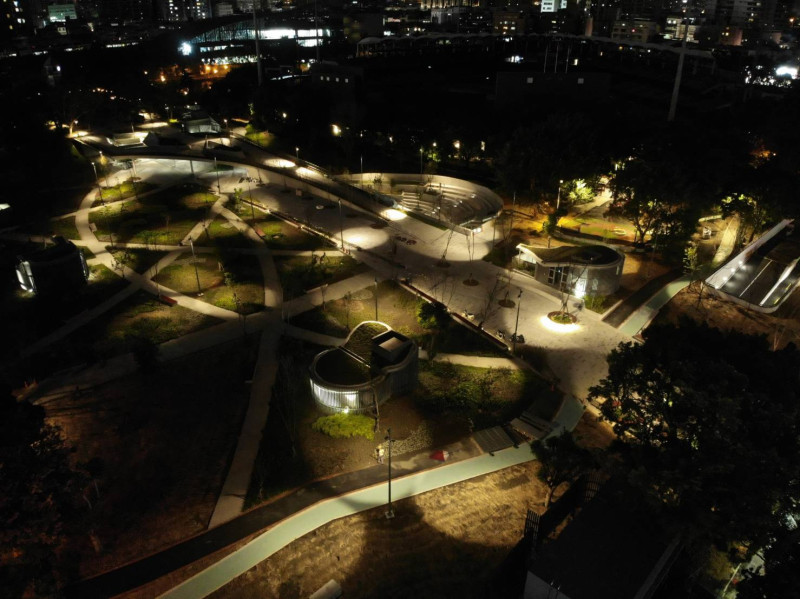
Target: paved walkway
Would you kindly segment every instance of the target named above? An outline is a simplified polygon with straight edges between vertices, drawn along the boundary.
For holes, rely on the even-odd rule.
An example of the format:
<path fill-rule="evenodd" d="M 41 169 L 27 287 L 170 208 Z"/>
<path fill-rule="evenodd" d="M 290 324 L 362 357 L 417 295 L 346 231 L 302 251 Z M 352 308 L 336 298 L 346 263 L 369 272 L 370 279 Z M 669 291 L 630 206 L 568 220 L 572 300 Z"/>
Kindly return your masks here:
<path fill-rule="evenodd" d="M 682 269 L 674 269 L 650 281 L 619 304 L 618 306 L 602 317 L 603 322 L 612 326 L 618 328 L 638 309 L 645 304 L 646 301 L 662 289 L 669 283 L 682 275 Z"/>
<path fill-rule="evenodd" d="M 691 281 L 688 275 L 671 281 L 648 300 L 646 304 L 635 311 L 619 330 L 628 335 L 633 336 L 640 334 L 642 330 L 648 326 L 662 308 L 679 292 L 688 286 Z"/>
<path fill-rule="evenodd" d="M 438 353 L 433 357 L 433 361 L 444 362 L 450 362 L 454 364 L 485 368 L 504 369 L 517 370 L 521 369 L 520 365 L 513 359 L 501 357 L 484 357 L 458 354 Z M 427 350 L 419 349 L 419 359 L 429 359 Z"/>
<path fill-rule="evenodd" d="M 333 520 L 387 505 L 387 483 L 381 483 L 323 501 L 280 522 L 237 551 L 227 556 L 161 596 L 170 599 L 195 599 L 209 595 L 298 538 Z M 436 489 L 500 470 L 536 459 L 529 446 L 525 445 L 516 448 L 511 448 L 453 463 L 392 480 L 392 498 L 397 501 Z"/>

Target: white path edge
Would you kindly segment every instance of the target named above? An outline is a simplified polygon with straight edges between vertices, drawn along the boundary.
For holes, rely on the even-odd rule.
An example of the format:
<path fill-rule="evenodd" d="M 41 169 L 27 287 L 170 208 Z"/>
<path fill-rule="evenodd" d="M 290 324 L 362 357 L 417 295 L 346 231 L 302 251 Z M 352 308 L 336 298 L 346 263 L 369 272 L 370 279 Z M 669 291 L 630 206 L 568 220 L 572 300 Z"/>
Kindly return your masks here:
<path fill-rule="evenodd" d="M 385 505 L 387 498 L 387 484 L 383 483 L 319 502 L 283 520 L 239 549 L 159 597 L 174 599 L 195 599 L 207 596 L 258 564 L 295 540 L 333 520 Z M 400 500 L 512 466 L 532 461 L 535 457 L 527 443 L 517 448 L 510 448 L 497 452 L 493 455 L 486 454 L 392 480 L 392 500 Z"/>

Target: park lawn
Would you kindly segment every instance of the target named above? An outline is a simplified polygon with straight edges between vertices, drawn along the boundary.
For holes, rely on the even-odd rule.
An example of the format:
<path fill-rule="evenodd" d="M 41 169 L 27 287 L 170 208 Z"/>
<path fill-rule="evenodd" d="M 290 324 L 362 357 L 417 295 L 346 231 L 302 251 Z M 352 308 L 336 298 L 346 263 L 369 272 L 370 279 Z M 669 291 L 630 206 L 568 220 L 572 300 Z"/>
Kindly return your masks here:
<path fill-rule="evenodd" d="M 245 137 L 249 140 L 263 147 L 269 147 L 275 137 L 267 131 L 252 131 L 246 133 Z"/>
<path fill-rule="evenodd" d="M 133 180 L 129 179 L 109 187 L 100 186 L 100 192 L 91 206 L 96 206 L 103 205 L 103 202 L 114 202 L 126 199 L 150 192 L 156 189 L 158 186 L 151 183 L 136 181 L 134 190 L 134 185 Z"/>
<path fill-rule="evenodd" d="M 231 223 L 223 217 L 216 217 L 207 228 L 196 240 L 195 245 L 203 247 L 213 247 L 217 246 L 233 248 L 247 248 L 254 247 L 254 242 L 241 232 Z"/>
<path fill-rule="evenodd" d="M 445 417 L 453 421 L 464 420 L 474 429 L 482 429 L 509 421 L 533 404 L 537 416 L 547 420 L 552 419 L 561 404 L 560 394 L 554 391 L 541 379 L 529 370 L 495 369 L 458 365 L 447 362 L 420 361 L 419 386 L 414 393 L 414 397 L 422 410 Z"/>
<path fill-rule="evenodd" d="M 368 267 L 349 256 L 344 256 L 332 251 L 312 256 L 294 256 L 288 257 L 282 256 L 273 258 L 282 285 L 285 299 L 290 299 L 301 296 L 307 291 L 325 284 L 329 284 L 346 279 L 366 271 Z"/>
<path fill-rule="evenodd" d="M 94 348 L 98 355 L 106 356 L 124 353 L 129 350 L 126 337 L 130 336 L 142 338 L 155 344 L 160 344 L 220 323 L 220 319 L 198 313 L 178 305 L 170 306 L 161 303 L 153 296 L 143 291 L 139 291 L 105 314 L 99 317 L 89 326 L 89 338 L 94 339 Z"/>
<path fill-rule="evenodd" d="M 274 216 L 257 216 L 254 227 L 258 231 L 268 248 L 280 250 L 319 250 L 331 248 L 331 244 L 323 238 L 307 233 L 292 225 Z"/>
<path fill-rule="evenodd" d="M 66 239 L 74 240 L 81 239 L 75 223 L 75 216 L 69 216 L 58 219 L 54 219 L 49 222 L 50 231 L 47 232 L 51 235 L 64 237 Z"/>
<path fill-rule="evenodd" d="M 375 307 L 375 286 L 369 286 L 350 294 L 350 297 L 327 301 L 324 308 L 321 306 L 291 318 L 293 325 L 326 334 L 344 338 L 354 326 L 365 320 L 376 320 Z M 378 319 L 404 335 L 415 338 L 425 333 L 416 318 L 417 297 L 395 282 L 387 280 L 378 282 Z"/>
<path fill-rule="evenodd" d="M 296 326 L 325 334 L 343 338 L 359 323 L 366 320 L 375 320 L 375 289 L 373 285 L 352 293 L 349 298 L 326 301 L 324 308 L 321 306 L 293 317 L 290 322 Z M 424 348 L 428 348 L 431 342 L 431 333 L 425 330 L 419 323 L 416 316 L 416 311 L 421 300 L 394 281 L 387 280 L 378 283 L 378 320 L 387 324 L 393 329 L 415 340 Z M 435 350 L 444 353 L 454 353 L 468 355 L 506 357 L 506 352 L 489 340 L 450 319 L 447 326 L 437 334 L 434 342 Z"/>
<path fill-rule="evenodd" d="M 167 253 L 159 251 L 133 248 L 116 248 L 111 252 L 115 259 L 134 271 L 138 273 L 144 273 L 161 259 Z"/>
<path fill-rule="evenodd" d="M 180 204 L 175 200 L 169 203 L 159 204 L 152 199 L 156 196 L 160 196 L 170 190 L 166 190 L 139 201 L 127 201 L 119 204 L 109 205 L 101 209 L 90 213 L 90 222 L 97 226 L 96 235 L 99 239 L 111 239 L 112 234 L 115 241 L 125 243 L 164 244 L 176 245 L 180 243 L 197 223 L 205 217 L 207 210 L 205 206 L 188 208 Z"/>
<path fill-rule="evenodd" d="M 243 314 L 250 314 L 264 309 L 264 298 L 263 281 L 259 262 L 257 256 L 223 252 L 215 254 L 198 254 L 196 258 L 197 273 L 192 263 L 191 253 L 183 253 L 174 263 L 160 271 L 153 279 L 158 283 L 183 294 L 194 296 L 198 293 L 198 277 L 203 296 L 198 298 L 215 306 Z M 218 269 L 221 263 L 224 270 Z M 226 273 L 228 280 L 226 284 Z"/>

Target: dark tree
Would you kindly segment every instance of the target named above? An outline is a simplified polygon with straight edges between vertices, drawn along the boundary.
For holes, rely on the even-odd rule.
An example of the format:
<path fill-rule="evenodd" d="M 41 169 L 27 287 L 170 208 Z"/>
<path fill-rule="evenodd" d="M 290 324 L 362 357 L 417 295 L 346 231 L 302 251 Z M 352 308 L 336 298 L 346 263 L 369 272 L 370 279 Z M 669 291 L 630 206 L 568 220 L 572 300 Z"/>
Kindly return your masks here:
<path fill-rule="evenodd" d="M 79 521 L 87 509 L 81 496 L 87 479 L 69 466 L 69 450 L 65 445 L 58 429 L 46 423 L 43 409 L 26 402 L 17 402 L 6 387 L 0 397 L 0 508 L 0 577 L 3 582 L 3 595 L 15 597 L 24 595 L 43 596 L 55 596 L 66 565 L 59 548 L 69 527 Z"/>
<path fill-rule="evenodd" d="M 612 423 L 619 440 L 620 459 L 628 477 L 667 518 L 680 524 L 687 536 L 712 541 L 722 548 L 733 542 L 745 543 L 752 551 L 765 546 L 786 515 L 794 509 L 800 477 L 800 400 L 798 393 L 800 355 L 794 346 L 775 352 L 769 351 L 766 339 L 685 322 L 679 327 L 652 327 L 646 331 L 644 344 L 624 343 L 609 354 L 609 375 L 590 390 L 590 398 L 602 400 L 602 416 Z"/>
<path fill-rule="evenodd" d="M 768 547 L 764 554 L 764 567 L 755 572 L 745 572 L 744 578 L 737 586 L 737 599 L 770 599 L 774 598 L 789 599 L 800 599 L 800 530 L 796 529 L 789 532 L 785 532 Z"/>
<path fill-rule="evenodd" d="M 578 446 L 569 431 L 564 430 L 560 435 L 549 437 L 543 440 L 534 441 L 531 446 L 540 463 L 540 467 L 537 476 L 548 488 L 545 507 L 549 507 L 556 489 L 563 483 L 572 483 L 589 468 L 592 462 L 591 455 L 587 450 Z"/>

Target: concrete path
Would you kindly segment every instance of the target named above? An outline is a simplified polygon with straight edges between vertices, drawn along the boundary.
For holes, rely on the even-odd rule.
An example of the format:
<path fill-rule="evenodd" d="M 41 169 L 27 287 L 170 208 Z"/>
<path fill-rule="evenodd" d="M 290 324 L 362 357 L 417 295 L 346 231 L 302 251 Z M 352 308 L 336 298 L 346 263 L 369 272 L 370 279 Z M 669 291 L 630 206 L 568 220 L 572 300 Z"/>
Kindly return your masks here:
<path fill-rule="evenodd" d="M 636 310 L 620 328 L 620 331 L 627 335 L 632 336 L 640 334 L 642 330 L 648 326 L 662 308 L 679 292 L 688 286 L 691 281 L 690 277 L 685 276 L 670 282 L 659 290 L 645 305 Z"/>
<path fill-rule="evenodd" d="M 261 443 L 262 433 L 268 416 L 272 390 L 277 371 L 278 362 L 275 358 L 276 351 L 282 331 L 282 324 L 277 313 L 272 313 L 261 335 L 258 358 L 252 380 L 250 398 L 245 418 L 237 442 L 235 453 L 209 523 L 209 528 L 215 527 L 240 515 L 243 509 L 245 499 L 252 477 L 252 473 Z"/>
<path fill-rule="evenodd" d="M 636 310 L 643 306 L 647 300 L 664 288 L 667 284 L 676 279 L 682 274 L 682 269 L 674 269 L 650 281 L 638 290 L 622 301 L 613 309 L 602 317 L 603 322 L 612 326 L 619 328 L 631 315 Z"/>
<path fill-rule="evenodd" d="M 725 263 L 733 251 L 735 244 L 737 234 L 740 224 L 738 216 L 729 220 L 724 231 L 712 262 L 713 265 L 718 267 Z"/>
<path fill-rule="evenodd" d="M 433 357 L 433 361 L 444 362 L 450 362 L 454 364 L 484 368 L 519 370 L 521 367 L 516 361 L 509 358 L 497 357 L 485 357 L 456 354 L 438 353 Z M 419 349 L 419 359 L 429 360 L 427 351 Z"/>
<path fill-rule="evenodd" d="M 326 301 L 342 298 L 347 294 L 375 285 L 375 280 L 381 281 L 384 277 L 373 272 L 359 274 L 338 282 L 329 284 L 325 290 L 324 295 Z M 297 298 L 283 302 L 284 312 L 288 318 L 322 305 L 322 290 L 318 288 Z M 380 300 L 378 307 L 380 312 Z"/>
<path fill-rule="evenodd" d="M 300 537 L 331 521 L 385 505 L 387 501 L 387 484 L 381 483 L 320 502 L 283 520 L 240 549 L 217 562 L 161 596 L 170 599 L 195 599 L 207 596 Z M 511 448 L 465 460 L 452 463 L 392 480 L 392 500 L 400 500 L 533 460 L 535 456 L 527 444 L 516 448 Z"/>

